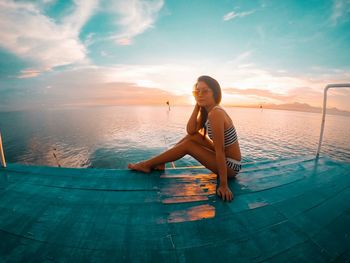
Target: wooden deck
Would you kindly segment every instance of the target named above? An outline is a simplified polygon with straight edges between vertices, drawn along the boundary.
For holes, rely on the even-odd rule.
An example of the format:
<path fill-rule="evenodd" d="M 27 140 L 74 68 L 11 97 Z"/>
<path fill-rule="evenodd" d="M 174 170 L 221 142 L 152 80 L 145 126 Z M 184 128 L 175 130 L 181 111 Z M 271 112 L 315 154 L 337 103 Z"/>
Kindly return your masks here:
<path fill-rule="evenodd" d="M 0 169 L 0 262 L 8 262 L 141 262 L 350 262 L 350 164 L 321 158 L 317 161 L 309 156 L 296 159 L 272 161 L 246 165 L 236 179 L 228 182 L 236 197 L 232 203 L 223 202 L 215 195 L 216 177 L 205 169 L 171 169 L 146 175 L 125 170 L 78 169 L 28 166 L 10 163 L 6 169 Z"/>

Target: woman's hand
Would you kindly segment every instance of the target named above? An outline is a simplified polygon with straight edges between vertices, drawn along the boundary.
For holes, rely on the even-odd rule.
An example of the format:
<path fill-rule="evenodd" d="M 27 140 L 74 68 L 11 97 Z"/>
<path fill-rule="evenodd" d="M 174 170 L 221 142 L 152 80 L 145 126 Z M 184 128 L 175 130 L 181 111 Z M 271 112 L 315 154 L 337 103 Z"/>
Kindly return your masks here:
<path fill-rule="evenodd" d="M 227 185 L 220 185 L 217 190 L 217 195 L 221 197 L 225 202 L 225 200 L 227 201 L 231 201 L 233 199 L 233 195 L 231 191 Z"/>
<path fill-rule="evenodd" d="M 201 110 L 200 109 L 200 107 L 198 103 L 196 103 L 194 109 L 197 111 Z"/>
<path fill-rule="evenodd" d="M 189 119 L 187 123 L 186 130 L 188 134 L 194 134 L 198 132 L 199 128 L 198 117 L 200 109 L 200 107 L 197 102 L 196 105 L 195 105 L 192 113 L 190 118 Z"/>

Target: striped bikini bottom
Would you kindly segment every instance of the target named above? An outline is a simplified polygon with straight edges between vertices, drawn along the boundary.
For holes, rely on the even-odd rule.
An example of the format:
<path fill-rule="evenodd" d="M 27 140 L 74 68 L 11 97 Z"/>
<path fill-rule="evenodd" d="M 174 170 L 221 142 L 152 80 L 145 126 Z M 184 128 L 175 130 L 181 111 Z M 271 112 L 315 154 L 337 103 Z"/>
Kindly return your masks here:
<path fill-rule="evenodd" d="M 241 162 L 231 158 L 226 158 L 226 162 L 227 166 L 233 170 L 237 173 L 241 170 Z"/>

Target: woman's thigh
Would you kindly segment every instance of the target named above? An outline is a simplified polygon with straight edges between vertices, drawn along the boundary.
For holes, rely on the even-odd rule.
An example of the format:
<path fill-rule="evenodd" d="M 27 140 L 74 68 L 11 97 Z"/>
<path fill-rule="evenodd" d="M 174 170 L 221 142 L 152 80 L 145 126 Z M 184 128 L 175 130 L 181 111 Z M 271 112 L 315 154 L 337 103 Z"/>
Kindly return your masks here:
<path fill-rule="evenodd" d="M 213 151 L 214 151 L 214 145 L 212 141 L 208 139 L 208 137 L 207 136 L 203 137 L 200 133 L 197 133 L 193 135 L 187 135 L 184 139 L 190 140 L 199 144 L 200 145 L 205 147 Z"/>
<path fill-rule="evenodd" d="M 198 161 L 204 166 L 208 169 L 212 171 L 213 173 L 218 174 L 218 169 L 216 161 L 216 156 L 214 151 L 194 141 L 190 141 L 189 144 L 189 149 L 188 151 L 190 155 Z M 237 173 L 233 170 L 231 168 L 227 167 L 227 174 L 228 178 L 234 178 L 236 174 Z"/>

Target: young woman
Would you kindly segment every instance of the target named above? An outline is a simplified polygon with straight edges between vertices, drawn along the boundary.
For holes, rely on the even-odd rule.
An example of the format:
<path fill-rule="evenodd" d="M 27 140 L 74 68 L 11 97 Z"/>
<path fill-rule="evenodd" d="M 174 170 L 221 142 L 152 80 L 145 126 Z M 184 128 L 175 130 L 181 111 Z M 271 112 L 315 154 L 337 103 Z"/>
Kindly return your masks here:
<path fill-rule="evenodd" d="M 217 193 L 223 200 L 232 201 L 233 195 L 228 186 L 228 178 L 234 178 L 241 168 L 241 154 L 236 131 L 231 119 L 222 107 L 219 106 L 222 97 L 219 83 L 214 79 L 208 76 L 200 76 L 194 87 L 193 94 L 197 102 L 187 124 L 187 135 L 172 148 L 163 153 L 148 160 L 134 164 L 129 164 L 127 168 L 148 173 L 153 169 L 161 170 L 165 168 L 165 163 L 177 160 L 188 154 L 192 156 L 208 169 L 219 176 L 220 182 Z"/>

